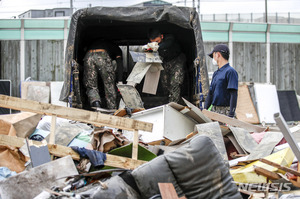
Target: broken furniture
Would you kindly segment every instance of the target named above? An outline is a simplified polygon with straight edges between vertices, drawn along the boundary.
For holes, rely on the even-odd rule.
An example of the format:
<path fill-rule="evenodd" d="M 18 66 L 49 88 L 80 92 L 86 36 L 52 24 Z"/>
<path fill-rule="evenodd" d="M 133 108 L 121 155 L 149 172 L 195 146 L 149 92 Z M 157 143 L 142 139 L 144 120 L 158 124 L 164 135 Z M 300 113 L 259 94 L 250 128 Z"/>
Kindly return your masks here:
<path fill-rule="evenodd" d="M 194 127 L 197 123 L 193 120 L 178 111 L 168 104 L 157 107 L 149 109 L 132 114 L 131 118 L 140 121 L 147 121 L 153 124 L 153 129 L 152 133 L 147 132 L 143 131 L 140 131 L 141 136 L 141 140 L 146 143 L 163 139 L 164 137 L 172 141 L 180 139 L 185 138 L 185 136 L 194 131 Z"/>

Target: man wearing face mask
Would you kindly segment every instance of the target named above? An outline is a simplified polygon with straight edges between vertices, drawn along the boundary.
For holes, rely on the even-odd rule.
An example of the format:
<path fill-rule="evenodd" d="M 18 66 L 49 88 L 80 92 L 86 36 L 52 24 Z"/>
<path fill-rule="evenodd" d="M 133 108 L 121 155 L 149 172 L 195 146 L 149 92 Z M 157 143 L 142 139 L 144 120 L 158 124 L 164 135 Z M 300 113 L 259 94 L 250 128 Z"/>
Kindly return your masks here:
<path fill-rule="evenodd" d="M 175 39 L 174 35 L 170 34 L 163 34 L 157 29 L 150 29 L 148 32 L 148 37 L 151 42 L 157 42 L 159 46 L 158 51 L 159 54 L 162 59 L 163 63 L 162 64 L 164 68 L 161 73 L 161 82 L 163 87 L 165 91 L 168 91 L 168 102 L 179 102 L 180 98 L 181 88 L 184 78 L 184 69 L 186 62 L 186 58 L 184 53 L 183 53 L 179 44 Z"/>
<path fill-rule="evenodd" d="M 235 111 L 237 103 L 238 78 L 238 75 L 235 69 L 230 66 L 228 62 L 229 56 L 230 54 L 228 46 L 224 44 L 219 44 L 214 47 L 211 53 L 207 54 L 213 59 L 213 65 L 218 66 L 218 70 L 214 72 L 211 83 L 208 95 L 205 101 L 204 109 L 209 109 L 211 106 L 211 111 L 226 115 L 230 117 L 235 117 Z"/>

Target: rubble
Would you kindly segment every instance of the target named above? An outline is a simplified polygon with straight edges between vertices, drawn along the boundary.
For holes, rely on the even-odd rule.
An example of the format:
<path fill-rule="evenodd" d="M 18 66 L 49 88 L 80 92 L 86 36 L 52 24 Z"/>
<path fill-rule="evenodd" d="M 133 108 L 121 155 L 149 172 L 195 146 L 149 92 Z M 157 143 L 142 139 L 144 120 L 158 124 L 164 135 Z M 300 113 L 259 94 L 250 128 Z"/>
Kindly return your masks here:
<path fill-rule="evenodd" d="M 242 101 L 237 110 L 238 119 L 230 118 L 226 116 L 200 109 L 188 101 L 183 99 L 186 105 L 171 103 L 150 109 L 138 108 L 133 110 L 129 115 L 125 109 L 116 110 L 114 114 L 87 111 L 0 95 L 0 106 L 28 112 L 0 116 L 1 127 L 0 142 L 1 171 L 0 192 L 1 198 L 18 198 L 21 192 L 25 198 L 104 198 L 116 198 L 120 196 L 124 198 L 149 198 L 159 194 L 162 198 L 167 198 L 166 193 L 171 194 L 173 198 L 245 198 L 282 198 L 290 196 L 296 198 L 300 187 L 300 178 L 298 156 L 300 151 L 297 144 L 300 140 L 300 126 L 295 122 L 287 125 L 281 114 L 272 112 L 274 121 L 269 119 L 269 123 L 257 124 L 260 114 L 256 115 L 256 109 L 253 102 L 248 86 L 241 85 Z M 61 166 L 61 162 L 67 161 L 68 166 Z"/>

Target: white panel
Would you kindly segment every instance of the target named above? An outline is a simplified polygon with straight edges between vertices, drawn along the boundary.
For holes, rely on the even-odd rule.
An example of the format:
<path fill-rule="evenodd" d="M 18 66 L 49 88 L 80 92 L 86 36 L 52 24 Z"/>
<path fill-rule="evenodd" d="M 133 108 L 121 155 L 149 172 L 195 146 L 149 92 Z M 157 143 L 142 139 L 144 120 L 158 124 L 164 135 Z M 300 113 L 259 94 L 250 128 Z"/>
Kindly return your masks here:
<path fill-rule="evenodd" d="M 169 106 L 166 106 L 164 110 L 164 136 L 172 141 L 184 138 L 189 134 L 194 131 L 195 122 L 184 115 L 173 108 Z"/>
<path fill-rule="evenodd" d="M 183 138 L 194 130 L 195 122 L 173 108 L 168 105 L 164 105 L 150 109 L 132 114 L 131 118 L 140 121 L 146 122 L 153 123 L 153 131 L 151 132 L 139 131 L 142 140 L 146 143 L 163 139 L 165 137 L 173 141 Z M 123 131 L 129 140 L 132 136 L 133 132 L 129 131 Z"/>
<path fill-rule="evenodd" d="M 56 82 L 50 82 L 51 96 L 51 101 L 50 103 L 55 105 L 67 107 L 67 103 L 65 102 L 59 101 L 60 94 L 62 89 L 63 85 L 64 82 L 62 81 L 58 81 Z"/>
<path fill-rule="evenodd" d="M 259 117 L 260 123 L 275 123 L 275 121 L 273 117 L 274 113 L 276 113 L 280 112 L 280 110 L 277 92 L 275 85 L 263 84 L 254 84 L 255 97 L 257 109 L 257 112 Z"/>
<path fill-rule="evenodd" d="M 139 131 L 142 140 L 147 143 L 150 142 L 163 139 L 163 122 L 164 124 L 163 116 L 163 112 L 164 106 L 161 106 L 143 111 L 136 113 L 132 114 L 132 116 L 131 118 L 136 120 L 153 123 L 153 131 L 151 132 Z M 130 132 L 130 135 L 126 136 L 127 137 L 130 139 L 128 136 L 132 137 L 133 132 Z M 127 131 L 126 131 L 124 132 L 129 132 Z"/>

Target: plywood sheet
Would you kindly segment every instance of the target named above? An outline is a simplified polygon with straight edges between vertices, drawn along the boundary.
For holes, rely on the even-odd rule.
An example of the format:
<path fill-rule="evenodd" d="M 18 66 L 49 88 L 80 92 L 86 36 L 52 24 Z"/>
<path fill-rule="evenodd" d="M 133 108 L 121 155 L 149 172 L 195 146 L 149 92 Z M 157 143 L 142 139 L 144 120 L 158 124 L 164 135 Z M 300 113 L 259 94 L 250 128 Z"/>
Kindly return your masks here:
<path fill-rule="evenodd" d="M 237 119 L 241 120 L 242 121 L 254 124 L 258 124 L 259 123 L 259 119 L 255 108 L 253 104 L 249 90 L 247 85 L 240 85 L 238 89 L 238 97 L 237 102 L 236 115 Z"/>

